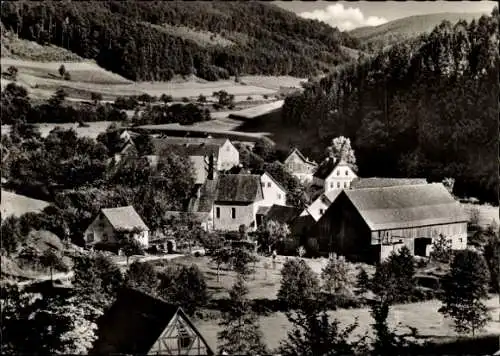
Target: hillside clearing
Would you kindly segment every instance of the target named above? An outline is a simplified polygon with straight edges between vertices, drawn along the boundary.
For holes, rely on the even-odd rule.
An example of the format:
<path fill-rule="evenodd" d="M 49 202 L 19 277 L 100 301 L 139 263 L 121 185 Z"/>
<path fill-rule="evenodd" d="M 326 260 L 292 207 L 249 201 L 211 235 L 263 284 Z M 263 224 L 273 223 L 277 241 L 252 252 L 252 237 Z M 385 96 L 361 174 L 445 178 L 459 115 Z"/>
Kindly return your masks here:
<path fill-rule="evenodd" d="M 21 195 L 6 191 L 2 189 L 1 192 L 1 203 L 0 203 L 2 219 L 11 216 L 19 217 L 24 214 L 30 212 L 40 212 L 46 207 L 50 205 L 50 203 L 45 201 L 31 198 Z"/>

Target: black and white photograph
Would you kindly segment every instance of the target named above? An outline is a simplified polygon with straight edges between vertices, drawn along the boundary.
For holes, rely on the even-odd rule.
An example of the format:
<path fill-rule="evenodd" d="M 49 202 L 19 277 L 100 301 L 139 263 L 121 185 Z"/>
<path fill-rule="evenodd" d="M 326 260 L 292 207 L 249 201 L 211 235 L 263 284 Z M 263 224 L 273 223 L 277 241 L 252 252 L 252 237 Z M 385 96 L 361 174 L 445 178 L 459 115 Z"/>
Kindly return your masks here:
<path fill-rule="evenodd" d="M 499 126 L 500 92 L 499 9 L 497 1 L 258 1 L 20 0 L 0 2 L 1 54 L 0 353 L 4 355 L 205 355 L 299 356 L 500 355 L 500 133 Z"/>

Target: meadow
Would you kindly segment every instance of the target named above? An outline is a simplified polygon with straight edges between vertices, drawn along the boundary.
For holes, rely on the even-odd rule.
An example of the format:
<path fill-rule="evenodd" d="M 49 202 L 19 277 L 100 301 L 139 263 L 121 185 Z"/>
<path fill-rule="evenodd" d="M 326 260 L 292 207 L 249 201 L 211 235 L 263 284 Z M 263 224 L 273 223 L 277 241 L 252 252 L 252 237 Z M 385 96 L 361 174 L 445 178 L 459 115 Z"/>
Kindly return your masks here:
<path fill-rule="evenodd" d="M 452 338 L 457 336 L 452 327 L 452 323 L 438 312 L 441 303 L 436 299 L 423 302 L 394 305 L 391 309 L 389 317 L 389 324 L 399 332 L 404 333 L 410 332 L 407 326 L 417 328 L 420 337 L 437 339 Z M 278 256 L 275 270 L 270 259 L 262 256 L 256 264 L 255 273 L 249 275 L 247 279 L 247 285 L 249 289 L 249 299 L 275 299 L 280 286 L 281 276 L 281 268 L 287 257 Z M 228 291 L 236 280 L 236 274 L 223 268 L 219 272 L 219 281 L 217 281 L 217 271 L 215 266 L 208 257 L 180 257 L 175 262 L 187 265 L 196 264 L 205 275 L 211 297 L 217 299 L 229 297 Z M 259 317 L 260 323 L 267 346 L 272 349 L 277 348 L 281 340 L 285 339 L 291 326 L 284 312 L 274 312 Z M 329 312 L 330 316 L 338 319 L 344 327 L 357 321 L 359 325 L 353 336 L 371 335 L 371 325 L 373 321 L 368 307 L 350 309 L 340 309 Z M 221 330 L 218 324 L 220 317 L 213 312 L 213 318 L 200 320 L 194 322 L 208 342 L 214 349 L 217 345 L 217 332 Z M 493 319 L 479 335 L 500 334 L 500 323 L 498 319 L 500 308 L 498 296 L 492 296 L 485 302 Z M 323 258 L 317 259 L 304 259 L 315 273 L 320 273 L 327 261 Z M 374 267 L 367 265 L 357 265 L 357 270 L 361 266 L 367 270 L 369 274 L 373 273 Z"/>

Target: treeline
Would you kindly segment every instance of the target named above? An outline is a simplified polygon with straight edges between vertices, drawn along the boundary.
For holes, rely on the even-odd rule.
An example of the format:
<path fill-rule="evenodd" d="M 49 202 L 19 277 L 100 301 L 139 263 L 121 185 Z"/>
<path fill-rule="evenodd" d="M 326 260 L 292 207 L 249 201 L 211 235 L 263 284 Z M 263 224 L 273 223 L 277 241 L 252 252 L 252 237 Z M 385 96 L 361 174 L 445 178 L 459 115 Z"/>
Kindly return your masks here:
<path fill-rule="evenodd" d="M 358 63 L 346 66 L 315 84 L 310 84 L 303 94 L 288 98 L 285 102 L 282 118 L 285 125 L 293 125 L 322 142 L 328 142 L 332 136 L 350 136 L 357 155 L 360 176 L 404 176 L 425 177 L 431 180 L 440 180 L 445 177 L 455 177 L 455 194 L 473 196 L 498 204 L 498 90 L 498 7 L 492 13 L 468 24 L 463 21 L 453 26 L 448 22 L 444 22 L 428 35 L 396 45 L 370 59 L 360 59 Z M 304 147 L 308 154 L 320 156 L 319 145 Z"/>
<path fill-rule="evenodd" d="M 51 98 L 45 103 L 33 105 L 25 88 L 14 83 L 9 83 L 1 93 L 1 119 L 3 125 L 14 125 L 22 123 L 34 124 L 41 123 L 64 123 L 85 122 L 108 121 L 125 121 L 127 118 L 126 114 L 111 104 L 79 105 L 70 106 L 65 104 L 66 94 L 63 89 L 57 90 Z"/>
<path fill-rule="evenodd" d="M 45 44 L 49 43 L 68 49 L 82 57 L 95 59 L 100 66 L 133 80 L 169 80 L 175 74 L 195 74 L 208 80 L 215 80 L 238 74 L 255 74 L 309 76 L 320 71 L 327 70 L 350 59 L 341 50 L 341 46 L 358 48 L 358 41 L 339 31 L 317 21 L 301 19 L 294 14 L 262 2 L 161 2 L 119 1 L 101 2 L 37 2 L 19 1 L 2 3 L 1 21 L 6 28 L 12 30 L 22 38 Z M 182 25 L 197 31 L 209 31 L 231 41 L 234 45 L 206 45 L 169 33 L 160 27 L 164 24 L 176 26 Z"/>

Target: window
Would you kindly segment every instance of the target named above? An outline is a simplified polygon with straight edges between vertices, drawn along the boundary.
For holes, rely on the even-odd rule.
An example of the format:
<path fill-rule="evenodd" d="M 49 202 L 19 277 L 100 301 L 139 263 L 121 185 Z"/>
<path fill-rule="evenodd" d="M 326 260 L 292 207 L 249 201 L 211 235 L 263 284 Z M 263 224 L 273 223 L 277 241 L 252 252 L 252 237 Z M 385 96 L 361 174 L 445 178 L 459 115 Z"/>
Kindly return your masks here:
<path fill-rule="evenodd" d="M 334 184 L 332 181 L 330 184 L 330 188 L 334 189 L 332 188 L 334 188 Z"/>
<path fill-rule="evenodd" d="M 279 200 L 281 199 L 281 195 L 282 194 L 278 193 L 277 196 Z"/>
<path fill-rule="evenodd" d="M 218 206 L 216 209 L 216 218 L 219 219 L 220 217 L 220 209 Z"/>
<path fill-rule="evenodd" d="M 186 349 L 190 347 L 193 341 L 193 338 L 190 336 L 179 336 L 178 341 L 179 350 L 180 349 Z"/>
<path fill-rule="evenodd" d="M 340 182 L 337 182 L 337 188 L 340 188 Z"/>
<path fill-rule="evenodd" d="M 271 182 L 268 182 L 267 185 L 268 188 L 272 187 L 271 186 Z"/>
<path fill-rule="evenodd" d="M 324 214 L 324 209 L 320 209 L 319 211 L 321 216 L 322 215 Z"/>
<path fill-rule="evenodd" d="M 231 208 L 231 214 L 233 219 L 237 218 L 236 217 L 236 210 L 235 208 Z"/>
<path fill-rule="evenodd" d="M 346 182 L 344 182 L 344 188 L 347 188 L 348 183 Z"/>
<path fill-rule="evenodd" d="M 337 170 L 337 176 L 341 175 L 340 174 L 340 170 Z"/>
<path fill-rule="evenodd" d="M 107 242 L 108 240 L 108 235 L 109 234 L 105 233 L 103 235 L 102 241 L 103 239 L 103 242 Z"/>
<path fill-rule="evenodd" d="M 229 152 L 230 150 L 230 148 L 229 144 L 226 148 L 226 151 Z"/>
<path fill-rule="evenodd" d="M 265 184 L 263 181 L 261 184 L 262 188 L 265 188 Z"/>
<path fill-rule="evenodd" d="M 346 170 L 345 173 L 346 176 L 348 176 L 348 170 Z"/>
<path fill-rule="evenodd" d="M 88 233 L 87 236 L 87 242 L 89 242 L 89 243 L 94 241 L 94 234 L 92 233 Z"/>

